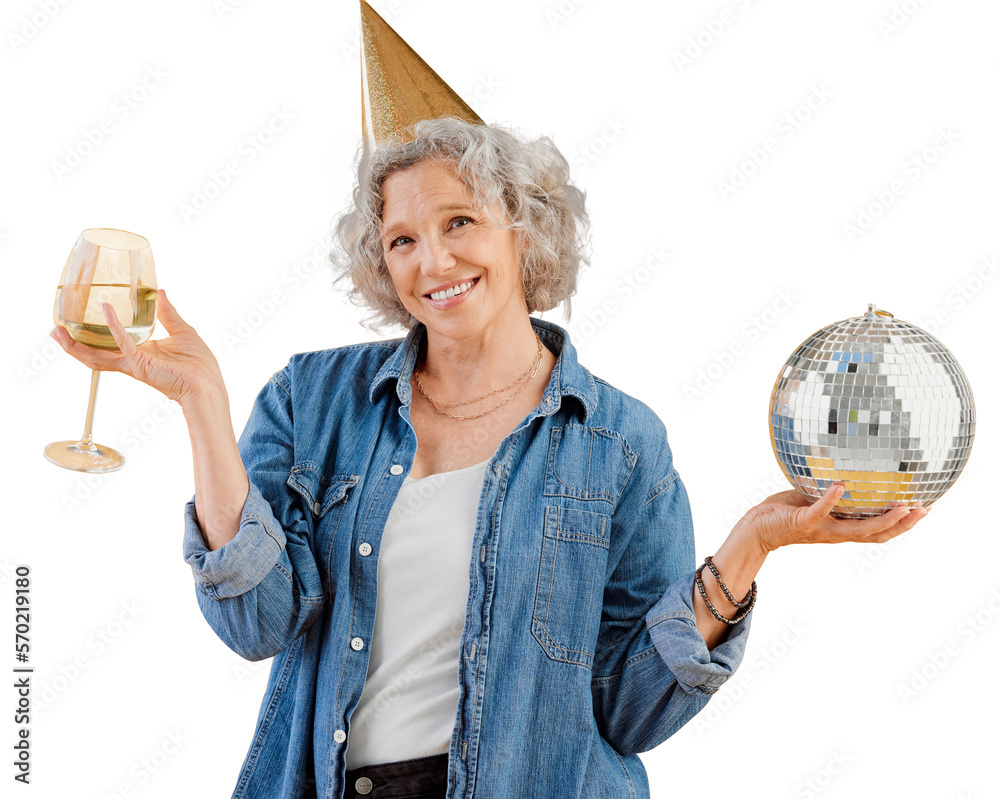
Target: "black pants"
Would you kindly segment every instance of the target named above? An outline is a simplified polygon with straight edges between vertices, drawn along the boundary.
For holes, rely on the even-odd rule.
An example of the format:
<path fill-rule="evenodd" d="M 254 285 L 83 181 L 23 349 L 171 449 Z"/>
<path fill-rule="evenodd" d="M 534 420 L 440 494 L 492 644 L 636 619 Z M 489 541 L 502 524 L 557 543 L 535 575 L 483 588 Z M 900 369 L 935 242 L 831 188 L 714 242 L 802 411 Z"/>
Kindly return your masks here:
<path fill-rule="evenodd" d="M 445 799 L 447 787 L 448 752 L 432 756 L 378 764 L 346 771 L 345 799 Z"/>

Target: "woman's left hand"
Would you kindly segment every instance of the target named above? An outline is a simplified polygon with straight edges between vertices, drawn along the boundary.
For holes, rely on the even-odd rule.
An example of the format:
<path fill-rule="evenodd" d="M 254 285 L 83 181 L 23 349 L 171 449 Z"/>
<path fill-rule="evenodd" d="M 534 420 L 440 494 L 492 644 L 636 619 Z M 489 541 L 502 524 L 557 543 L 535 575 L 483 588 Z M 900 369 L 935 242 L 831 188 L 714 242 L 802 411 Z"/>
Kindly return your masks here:
<path fill-rule="evenodd" d="M 832 543 L 853 542 L 882 543 L 906 532 L 930 512 L 920 501 L 909 508 L 904 502 L 882 515 L 866 519 L 842 519 L 829 514 L 843 493 L 843 484 L 835 483 L 830 486 L 821 498 L 812 503 L 807 497 L 793 489 L 772 495 L 760 504 L 750 509 L 736 525 L 736 530 L 741 528 L 754 539 L 764 555 L 782 546 L 801 543 Z"/>

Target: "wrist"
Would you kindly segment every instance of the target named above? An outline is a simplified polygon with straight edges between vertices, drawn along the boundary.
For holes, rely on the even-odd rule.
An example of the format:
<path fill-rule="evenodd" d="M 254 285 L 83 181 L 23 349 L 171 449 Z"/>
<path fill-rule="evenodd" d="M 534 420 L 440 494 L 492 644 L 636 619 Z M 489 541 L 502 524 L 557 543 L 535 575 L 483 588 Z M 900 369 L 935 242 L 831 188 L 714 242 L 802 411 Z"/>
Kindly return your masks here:
<path fill-rule="evenodd" d="M 777 549 L 779 545 L 774 545 L 766 540 L 758 533 L 748 531 L 746 534 L 749 539 L 748 545 L 754 555 L 762 560 L 769 554 Z"/>
<path fill-rule="evenodd" d="M 184 415 L 189 424 L 216 423 L 223 419 L 228 420 L 230 413 L 228 393 L 223 385 L 209 384 L 197 388 L 187 393 L 178 400 L 180 404 Z"/>
<path fill-rule="evenodd" d="M 766 557 L 766 552 L 760 546 L 750 530 L 738 524 L 711 559 L 723 582 L 727 587 L 733 599 L 726 596 L 711 570 L 705 569 L 701 576 L 701 589 L 705 591 L 706 597 L 702 597 L 696 579 L 692 597 L 697 626 L 702 633 L 710 650 L 724 639 L 731 622 L 743 611 L 733 608 L 733 602 L 751 601 L 754 597 L 753 590 L 754 581 Z M 713 606 L 728 622 L 721 621 L 709 607 L 708 602 Z"/>
<path fill-rule="evenodd" d="M 768 554 L 773 550 L 751 529 L 736 527 L 720 548 L 714 559 L 718 560 L 718 554 L 723 554 L 747 564 L 755 572 L 759 569 Z"/>
<path fill-rule="evenodd" d="M 731 535 L 734 539 L 738 540 L 743 548 L 751 552 L 761 560 L 782 545 L 766 535 L 766 525 L 762 525 L 757 508 L 752 508 L 744 515 L 732 530 Z"/>

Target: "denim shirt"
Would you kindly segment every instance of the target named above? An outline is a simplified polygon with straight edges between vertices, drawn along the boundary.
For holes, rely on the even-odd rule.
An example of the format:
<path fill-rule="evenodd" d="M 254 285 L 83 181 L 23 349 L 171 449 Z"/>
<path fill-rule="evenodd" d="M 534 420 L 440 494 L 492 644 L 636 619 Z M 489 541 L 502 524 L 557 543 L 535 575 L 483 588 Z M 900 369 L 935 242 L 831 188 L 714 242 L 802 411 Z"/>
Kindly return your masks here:
<path fill-rule="evenodd" d="M 740 664 L 753 613 L 729 628 L 725 640 L 709 651 L 692 610 L 695 551 L 688 495 L 674 465 L 665 426 L 649 407 L 580 366 L 566 329 L 532 316 L 533 329 L 558 358 L 541 402 L 499 445 L 485 471 L 468 574 L 469 589 L 458 674 L 459 700 L 450 747 L 447 796 L 481 799 L 650 797 L 647 776 L 638 754 L 658 746 L 699 712 Z M 184 559 L 192 567 L 198 605 L 212 629 L 233 651 L 249 660 L 273 659 L 254 733 L 233 798 L 343 797 L 352 715 L 365 686 L 375 618 L 379 546 L 387 515 L 414 460 L 417 443 L 410 416 L 412 372 L 426 328 L 419 322 L 405 337 L 298 354 L 262 388 L 238 444 L 250 482 L 237 536 L 217 550 L 209 552 L 197 522 L 194 497 L 185 507 Z"/>

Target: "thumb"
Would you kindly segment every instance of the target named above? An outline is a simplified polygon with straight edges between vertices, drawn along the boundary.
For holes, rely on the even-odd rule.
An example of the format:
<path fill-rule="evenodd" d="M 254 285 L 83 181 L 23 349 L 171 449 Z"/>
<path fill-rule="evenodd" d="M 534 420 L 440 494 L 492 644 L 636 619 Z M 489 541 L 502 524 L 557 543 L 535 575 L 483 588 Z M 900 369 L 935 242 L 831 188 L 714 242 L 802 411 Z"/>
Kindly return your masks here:
<path fill-rule="evenodd" d="M 847 489 L 841 482 L 836 482 L 831 484 L 820 498 L 814 502 L 807 512 L 810 515 L 821 517 L 827 516 Z"/>
<path fill-rule="evenodd" d="M 163 325 L 168 334 L 173 335 L 191 329 L 191 326 L 186 323 L 181 317 L 167 297 L 165 290 L 161 289 L 158 291 L 157 304 L 157 318 Z"/>

